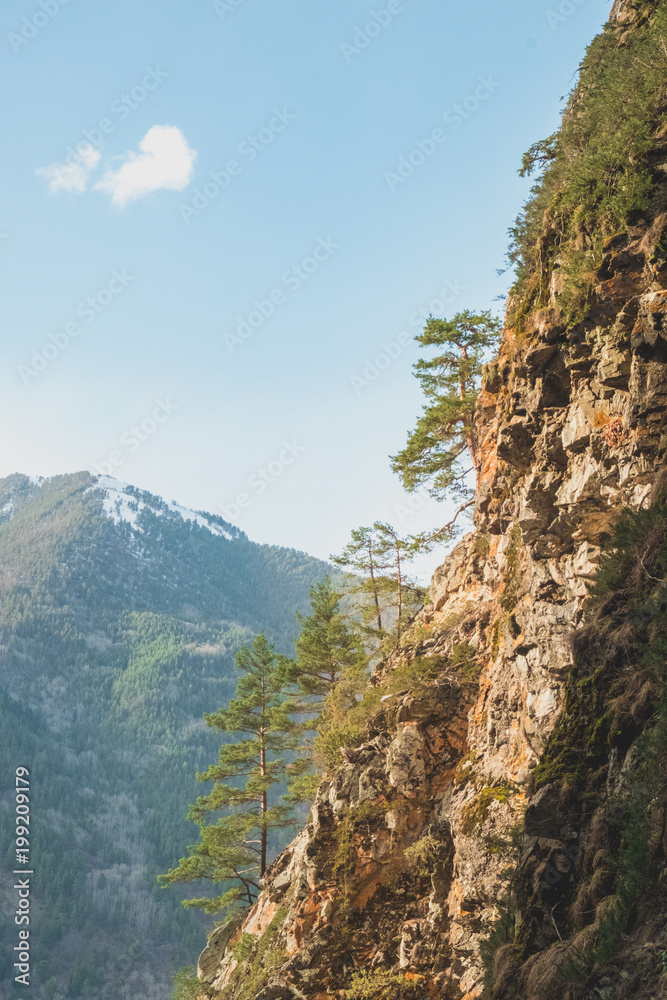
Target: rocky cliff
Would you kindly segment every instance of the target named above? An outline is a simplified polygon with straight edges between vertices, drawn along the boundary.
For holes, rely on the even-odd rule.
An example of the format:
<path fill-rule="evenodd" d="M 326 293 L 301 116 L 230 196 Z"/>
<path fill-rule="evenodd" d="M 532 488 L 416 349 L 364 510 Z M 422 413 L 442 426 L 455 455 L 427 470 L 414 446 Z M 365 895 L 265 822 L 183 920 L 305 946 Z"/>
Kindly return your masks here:
<path fill-rule="evenodd" d="M 660 500 L 667 443 L 667 249 L 665 107 L 663 98 L 642 151 L 651 190 L 626 210 L 623 224 L 575 212 L 559 228 L 554 204 L 539 218 L 538 252 L 509 304 L 501 350 L 487 372 L 477 409 L 483 453 L 473 531 L 459 543 L 433 577 L 430 600 L 399 652 L 376 672 L 377 703 L 363 744 L 344 748 L 340 767 L 322 781 L 308 825 L 268 871 L 263 892 L 242 924 L 231 923 L 216 930 L 198 964 L 202 995 L 269 1000 L 355 998 L 598 998 L 666 996 L 667 934 L 663 893 L 665 798 L 659 779 L 646 778 L 647 761 L 662 761 L 656 712 L 661 700 L 663 573 L 665 514 Z M 665 5 L 617 0 L 595 60 L 626 48 L 652 30 Z M 646 827 L 640 870 L 654 879 L 650 902 L 641 907 L 628 852 Z M 565 118 L 584 115 L 590 79 L 583 76 Z M 604 548 L 617 554 L 597 584 L 597 604 L 588 597 Z M 572 266 L 586 253 L 587 270 Z M 641 513 L 624 523 L 623 510 Z M 641 786 L 646 799 L 629 794 Z"/>

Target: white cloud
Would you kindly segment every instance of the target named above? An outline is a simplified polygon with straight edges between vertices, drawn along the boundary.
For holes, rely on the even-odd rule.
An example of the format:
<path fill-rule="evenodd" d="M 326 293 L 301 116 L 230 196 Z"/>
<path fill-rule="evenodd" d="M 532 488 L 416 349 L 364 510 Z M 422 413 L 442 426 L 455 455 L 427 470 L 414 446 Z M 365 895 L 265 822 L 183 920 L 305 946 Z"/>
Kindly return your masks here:
<path fill-rule="evenodd" d="M 75 156 L 73 150 L 71 155 L 65 163 L 55 162 L 43 168 L 39 168 L 35 173 L 46 178 L 52 193 L 62 190 L 80 193 L 85 191 L 88 179 L 91 172 L 97 165 L 101 157 L 101 153 L 92 146 L 85 147 Z"/>
<path fill-rule="evenodd" d="M 189 184 L 193 174 L 193 166 L 197 153 L 190 148 L 181 130 L 175 126 L 157 125 L 150 128 L 139 144 L 139 153 L 129 152 L 123 164 L 116 170 L 108 170 L 94 188 L 110 194 L 114 203 L 123 206 L 132 200 L 161 189 L 182 190 Z"/>

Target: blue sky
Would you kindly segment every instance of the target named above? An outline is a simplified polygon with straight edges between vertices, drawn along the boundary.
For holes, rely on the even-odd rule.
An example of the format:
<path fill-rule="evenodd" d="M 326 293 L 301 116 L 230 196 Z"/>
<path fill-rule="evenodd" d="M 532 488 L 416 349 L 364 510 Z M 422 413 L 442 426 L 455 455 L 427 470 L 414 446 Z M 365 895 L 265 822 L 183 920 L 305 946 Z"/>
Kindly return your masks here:
<path fill-rule="evenodd" d="M 342 0 L 326 4 L 304 0 L 211 2 L 10 0 L 0 14 L 1 84 L 6 96 L 0 250 L 2 261 L 1 476 L 16 471 L 42 475 L 96 468 L 187 505 L 228 515 L 255 540 L 291 545 L 324 557 L 345 545 L 350 529 L 380 518 L 411 532 L 446 521 L 447 506 L 428 501 L 408 516 L 405 496 L 387 458 L 400 449 L 422 405 L 411 367 L 418 355 L 413 339 L 429 311 L 450 315 L 462 308 L 497 309 L 509 280 L 496 274 L 504 259 L 506 232 L 530 188 L 516 173 L 524 149 L 553 130 L 586 45 L 608 17 L 609 3 L 591 0 L 446 3 L 442 0 Z"/>

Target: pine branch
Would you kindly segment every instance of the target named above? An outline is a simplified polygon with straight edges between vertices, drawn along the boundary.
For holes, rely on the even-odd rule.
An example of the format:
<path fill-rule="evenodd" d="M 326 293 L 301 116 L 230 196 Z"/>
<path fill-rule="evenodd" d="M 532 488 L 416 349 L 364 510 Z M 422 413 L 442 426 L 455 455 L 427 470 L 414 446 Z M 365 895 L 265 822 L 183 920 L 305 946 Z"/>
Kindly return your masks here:
<path fill-rule="evenodd" d="M 435 537 L 440 536 L 448 530 L 452 528 L 460 515 L 464 511 L 475 504 L 477 498 L 473 497 L 459 507 L 451 520 L 435 532 Z"/>

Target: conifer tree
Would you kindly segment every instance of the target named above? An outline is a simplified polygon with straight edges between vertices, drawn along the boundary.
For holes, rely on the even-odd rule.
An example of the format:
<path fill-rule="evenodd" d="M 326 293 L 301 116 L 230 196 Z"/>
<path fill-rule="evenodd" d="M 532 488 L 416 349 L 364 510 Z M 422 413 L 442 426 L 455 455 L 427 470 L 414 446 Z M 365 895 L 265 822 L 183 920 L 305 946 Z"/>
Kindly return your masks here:
<path fill-rule="evenodd" d="M 290 718 L 283 691 L 285 680 L 273 648 L 261 633 L 255 640 L 251 649 L 244 647 L 236 656 L 236 667 L 242 671 L 235 697 L 226 708 L 205 716 L 207 725 L 224 734 L 241 738 L 239 742 L 222 744 L 217 763 L 196 776 L 200 782 L 214 782 L 212 791 L 190 807 L 188 817 L 200 827 L 199 843 L 190 846 L 190 856 L 181 859 L 176 867 L 160 877 L 161 884 L 185 883 L 204 879 L 216 884 L 227 883 L 225 891 L 214 899 L 198 898 L 185 901 L 184 905 L 203 907 L 206 912 L 214 913 L 240 902 L 251 905 L 259 890 L 259 880 L 267 868 L 269 831 L 291 825 L 291 811 L 288 806 L 271 804 L 271 789 L 286 778 L 286 762 L 282 755 L 298 747 L 298 728 Z M 211 815 L 220 812 L 224 814 L 211 822 Z"/>
<path fill-rule="evenodd" d="M 415 338 L 423 346 L 441 349 L 435 357 L 418 360 L 414 368 L 426 399 L 423 411 L 403 450 L 392 458 L 392 468 L 400 477 L 406 490 L 413 492 L 423 484 L 436 499 L 451 498 L 461 503 L 453 521 L 446 528 L 451 529 L 459 514 L 474 502 L 474 491 L 470 484 L 470 473 L 478 473 L 480 464 L 479 445 L 475 423 L 475 407 L 481 384 L 483 362 L 488 353 L 497 343 L 502 324 L 487 311 L 477 314 L 465 311 L 455 315 L 451 321 L 429 318 L 423 333 Z"/>
<path fill-rule="evenodd" d="M 367 599 L 360 607 L 362 633 L 378 647 L 386 650 L 399 642 L 405 622 L 413 615 L 422 602 L 423 592 L 406 574 L 405 565 L 420 549 L 414 538 L 401 538 L 391 525 L 377 521 L 369 528 L 360 528 L 352 531 L 352 540 L 340 555 L 331 557 L 333 562 L 350 570 L 350 593 L 364 595 Z"/>
<path fill-rule="evenodd" d="M 323 582 L 312 587 L 310 591 L 312 615 L 305 617 L 297 611 L 297 618 L 301 627 L 300 635 L 296 641 L 296 660 L 291 663 L 288 673 L 290 680 L 298 685 L 300 694 L 308 699 L 303 708 L 309 711 L 324 711 L 326 699 L 331 697 L 344 674 L 363 672 L 366 662 L 366 658 L 358 640 L 349 629 L 345 616 L 340 611 L 341 594 L 336 592 L 328 575 Z"/>
<path fill-rule="evenodd" d="M 424 589 L 416 585 L 406 572 L 406 564 L 416 553 L 417 549 L 413 537 L 402 538 L 390 524 L 376 521 L 373 526 L 377 559 L 383 572 L 383 588 L 385 593 L 395 610 L 395 643 L 399 645 L 405 624 L 411 619 L 423 603 Z"/>
<path fill-rule="evenodd" d="M 350 574 L 350 584 L 349 593 L 361 595 L 368 599 L 361 603 L 360 608 L 362 622 L 367 632 L 372 633 L 377 637 L 383 635 L 383 616 L 384 604 L 382 596 L 386 586 L 382 578 L 382 568 L 379 560 L 373 528 L 361 527 L 351 531 L 351 540 L 341 554 L 329 556 L 333 563 L 346 569 Z"/>
<path fill-rule="evenodd" d="M 296 612 L 302 630 L 296 642 L 296 660 L 283 660 L 284 678 L 296 688 L 291 711 L 299 715 L 316 713 L 316 719 L 301 723 L 304 733 L 319 730 L 332 720 L 336 720 L 356 704 L 356 697 L 364 686 L 364 675 L 367 659 L 359 639 L 350 629 L 340 609 L 341 594 L 336 592 L 328 575 L 323 582 L 310 589 L 312 615 L 306 617 Z M 288 801 L 302 801 L 311 799 L 319 781 L 313 759 L 313 746 L 307 739 L 303 746 L 300 758 L 290 765 L 290 785 Z"/>

